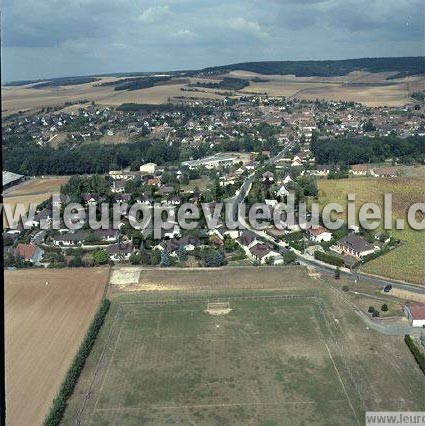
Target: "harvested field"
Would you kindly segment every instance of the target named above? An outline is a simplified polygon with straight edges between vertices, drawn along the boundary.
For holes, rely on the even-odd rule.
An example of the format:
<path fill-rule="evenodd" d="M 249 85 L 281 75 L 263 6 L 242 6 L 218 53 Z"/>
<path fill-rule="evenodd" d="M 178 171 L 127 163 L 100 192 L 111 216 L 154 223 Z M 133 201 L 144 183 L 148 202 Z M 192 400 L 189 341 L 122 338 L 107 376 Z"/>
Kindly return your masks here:
<path fill-rule="evenodd" d="M 171 97 L 171 99 L 179 97 L 202 99 L 222 99 L 223 96 L 215 94 L 211 91 L 194 92 L 190 91 L 181 91 L 180 89 L 188 85 L 180 84 L 172 85 L 168 85 L 160 85 L 144 89 L 129 91 L 118 91 L 98 101 L 99 104 L 114 105 L 120 105 L 124 103 L 135 103 L 158 104 L 166 103 Z"/>
<path fill-rule="evenodd" d="M 318 83 L 285 81 L 277 80 L 274 80 L 266 82 L 251 82 L 250 85 L 241 90 L 240 93 L 267 93 L 268 96 L 277 97 L 283 96 L 288 97 L 294 97 L 297 93 L 312 89 L 321 88 L 323 87 L 323 90 L 327 90 L 329 88 L 335 88 L 340 86 L 332 83 Z"/>
<path fill-rule="evenodd" d="M 172 290 L 124 292 L 114 289 L 111 308 L 65 413 L 64 423 L 103 424 L 286 424 L 362 424 L 365 410 L 422 410 L 423 376 L 401 337 L 388 337 L 367 329 L 357 315 L 328 286 L 327 278 L 311 279 L 303 268 L 272 268 L 248 268 L 241 278 L 242 269 L 196 271 L 190 283 L 184 284 L 189 275 L 172 270 L 158 271 L 159 277 L 149 271 L 140 278 L 158 286 L 166 284 Z M 224 315 L 210 315 L 206 312 L 207 304 L 229 299 L 231 310 Z"/>
<path fill-rule="evenodd" d="M 58 177 L 56 178 L 39 178 L 28 180 L 17 186 L 11 189 L 11 191 L 4 195 L 4 198 L 7 198 L 19 196 L 26 196 L 47 194 L 51 194 L 55 192 L 59 192 L 61 185 L 65 184 L 68 181 L 69 177 Z"/>
<path fill-rule="evenodd" d="M 188 83 L 198 81 L 219 81 L 225 76 L 245 78 L 251 80 L 256 77 L 268 82 L 251 82 L 250 86 L 234 93 L 262 93 L 267 92 L 269 96 L 295 96 L 301 99 L 317 99 L 344 100 L 361 102 L 371 106 L 388 105 L 402 105 L 413 101 L 407 96 L 414 91 L 423 89 L 425 80 L 424 76 L 416 76 L 408 79 L 385 80 L 390 73 L 381 73 L 353 72 L 344 76 L 330 77 L 296 77 L 292 75 L 264 75 L 242 71 L 233 71 L 218 77 L 214 80 L 195 78 L 188 79 L 174 78 L 166 83 L 149 88 L 131 91 L 115 91 L 113 86 L 98 86 L 103 82 L 117 80 L 113 77 L 102 77 L 100 82 L 60 87 L 47 87 L 43 89 L 35 89 L 30 86 L 2 87 L 2 111 L 4 117 L 19 111 L 34 111 L 42 107 L 51 106 L 62 106 L 67 102 L 74 102 L 85 99 L 104 105 L 119 105 L 123 103 L 139 103 L 160 104 L 172 100 L 223 99 L 222 95 L 214 93 L 215 89 L 198 88 L 200 91 L 181 91 L 182 88 L 189 89 Z M 76 111 L 81 105 L 66 107 L 67 111 Z M 347 83 L 366 84 L 362 87 L 342 85 Z M 396 83 L 389 87 L 388 83 Z"/>
<path fill-rule="evenodd" d="M 405 83 L 388 86 L 373 85 L 355 86 L 331 86 L 331 85 L 319 87 L 305 88 L 294 95 L 297 99 L 312 100 L 318 99 L 325 100 L 354 101 L 371 107 L 380 106 L 401 106 L 413 102 L 409 95 L 409 91 Z"/>
<path fill-rule="evenodd" d="M 5 271 L 5 328 L 7 425 L 39 425 L 47 413 L 67 371 L 91 322 L 103 295 L 108 275 L 108 268 L 100 269 L 23 270 L 15 271 Z"/>
<path fill-rule="evenodd" d="M 313 100 L 317 99 L 349 101 L 355 101 L 370 106 L 394 106 L 403 105 L 413 101 L 408 95 L 415 90 L 424 90 L 425 76 L 416 76 L 410 79 L 386 80 L 386 78 L 394 73 L 388 72 L 379 73 L 359 72 L 352 72 L 344 76 L 330 77 L 296 77 L 292 75 L 264 75 L 243 71 L 232 71 L 228 76 L 250 79 L 257 78 L 265 80 L 264 82 L 251 82 L 249 86 L 240 91 L 247 93 L 266 93 L 270 96 L 278 96 L 293 97 L 299 99 Z"/>
<path fill-rule="evenodd" d="M 97 87 L 92 83 L 77 85 L 72 85 L 61 87 L 50 87 L 42 89 L 35 89 L 30 86 L 6 87 L 2 87 L 2 107 L 3 117 L 21 111 L 26 111 L 30 110 L 34 111 L 42 107 L 63 105 L 67 102 L 74 102 L 85 99 L 89 101 L 97 101 L 108 96 L 111 96 L 114 92 L 113 87 L 103 86 L 105 87 Z"/>
<path fill-rule="evenodd" d="M 65 184 L 68 181 L 69 177 L 59 177 L 57 178 L 39 178 L 28 180 L 13 188 L 4 195 L 4 203 L 9 203 L 12 207 L 12 211 L 14 211 L 15 207 L 18 203 L 22 203 L 27 211 L 31 203 L 39 204 L 46 200 L 55 193 L 59 193 L 61 185 Z M 4 213 L 3 216 L 3 223 L 6 227 L 6 221 Z"/>
<path fill-rule="evenodd" d="M 401 218 L 406 220 L 408 207 L 414 202 L 425 202 L 424 179 L 412 177 L 399 177 L 395 178 L 355 178 L 336 180 L 318 179 L 319 191 L 319 201 L 321 205 L 331 202 L 337 202 L 344 206 L 347 202 L 347 193 L 356 193 L 356 214 L 362 204 L 368 202 L 375 202 L 381 209 L 383 205 L 383 193 L 389 193 L 393 196 L 393 220 Z M 425 241 L 422 232 L 414 230 L 407 225 L 404 230 L 390 230 L 391 235 L 401 240 L 403 244 L 393 251 L 366 264 L 361 270 L 369 273 L 418 284 L 424 284 L 423 266 L 425 262 Z"/>

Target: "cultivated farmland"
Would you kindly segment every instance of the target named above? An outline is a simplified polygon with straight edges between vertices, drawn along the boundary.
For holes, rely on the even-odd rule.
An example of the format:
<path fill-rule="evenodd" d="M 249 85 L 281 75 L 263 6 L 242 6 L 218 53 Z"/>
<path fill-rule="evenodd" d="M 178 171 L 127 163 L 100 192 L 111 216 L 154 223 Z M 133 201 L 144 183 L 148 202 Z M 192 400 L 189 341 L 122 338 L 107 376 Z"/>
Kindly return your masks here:
<path fill-rule="evenodd" d="M 212 270 L 195 273 L 190 283 L 185 286 L 186 271 L 161 271 L 158 276 L 151 272 L 141 272 L 138 289 L 156 286 L 163 291 L 124 291 L 113 287 L 111 309 L 65 413 L 65 424 L 81 421 L 85 424 L 270 424 L 362 424 L 365 410 L 405 409 L 418 410 L 422 408 L 424 386 L 421 373 L 401 337 L 385 337 L 366 328 L 357 315 L 337 297 L 325 278 L 312 278 L 301 268 L 242 268 L 233 270 Z M 229 301 L 231 311 L 224 315 L 211 315 L 205 312 L 209 302 Z M 196 280 L 200 289 L 193 288 Z"/>
<path fill-rule="evenodd" d="M 18 425 L 41 424 L 51 405 L 53 400 L 102 298 L 108 274 L 108 269 L 76 269 L 47 270 L 34 270 L 5 271 L 5 321 L 7 425 Z"/>
<path fill-rule="evenodd" d="M 248 93 L 266 93 L 270 96 L 278 96 L 295 97 L 301 99 L 323 99 L 332 100 L 355 101 L 371 106 L 377 106 L 386 105 L 390 106 L 401 105 L 412 102 L 409 94 L 416 90 L 422 90 L 424 83 L 424 76 L 420 75 L 406 79 L 394 79 L 389 82 L 386 78 L 394 73 L 372 73 L 359 71 L 351 72 L 345 76 L 327 77 L 296 77 L 292 75 L 266 75 L 236 70 L 217 77 L 217 81 L 225 77 L 238 77 L 250 80 L 250 85 L 239 91 L 232 91 L 235 96 Z M 81 100 L 94 101 L 98 104 L 115 106 L 125 103 L 136 103 L 159 104 L 170 101 L 195 101 L 201 99 L 224 99 L 224 90 L 198 88 L 196 92 L 189 86 L 189 82 L 202 81 L 211 81 L 200 78 L 183 79 L 179 78 L 173 78 L 164 84 L 142 89 L 127 91 L 115 91 L 113 86 L 100 86 L 101 83 L 119 80 L 113 77 L 101 77 L 99 81 L 76 85 L 57 86 L 40 88 L 33 88 L 31 84 L 23 86 L 7 87 L 2 88 L 2 112 L 5 117 L 20 111 L 34 111 L 42 107 L 53 106 L 62 106 L 67 102 L 77 102 Z M 77 104 L 67 108 L 68 111 L 72 110 L 76 111 L 81 105 Z"/>

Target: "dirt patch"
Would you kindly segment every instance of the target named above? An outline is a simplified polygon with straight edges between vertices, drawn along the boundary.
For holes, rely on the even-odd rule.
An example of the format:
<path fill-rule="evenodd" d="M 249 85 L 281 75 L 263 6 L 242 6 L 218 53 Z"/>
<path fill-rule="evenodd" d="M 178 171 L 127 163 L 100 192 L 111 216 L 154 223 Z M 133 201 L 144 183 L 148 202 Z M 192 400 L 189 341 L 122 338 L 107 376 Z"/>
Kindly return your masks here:
<path fill-rule="evenodd" d="M 141 268 L 118 268 L 113 270 L 111 276 L 110 280 L 110 284 L 118 286 L 124 288 L 130 285 L 138 283 L 141 272 Z"/>

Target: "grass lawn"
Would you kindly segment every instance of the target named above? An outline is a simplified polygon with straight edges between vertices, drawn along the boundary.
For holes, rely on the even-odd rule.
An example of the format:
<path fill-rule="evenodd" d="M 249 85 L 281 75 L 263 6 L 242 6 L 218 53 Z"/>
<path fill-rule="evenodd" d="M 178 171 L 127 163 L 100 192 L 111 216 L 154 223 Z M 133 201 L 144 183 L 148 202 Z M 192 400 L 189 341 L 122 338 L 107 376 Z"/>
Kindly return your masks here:
<path fill-rule="evenodd" d="M 198 188 L 201 192 L 206 190 L 207 188 L 208 190 L 208 186 L 212 184 L 212 182 L 210 178 L 206 176 L 204 176 L 198 179 L 191 179 L 188 185 L 182 185 L 183 192 L 187 192 L 194 191 L 195 188 Z"/>
<path fill-rule="evenodd" d="M 260 284 L 257 290 L 244 288 L 204 290 L 211 282 L 212 272 L 198 277 L 200 290 L 191 290 L 191 285 L 179 290 L 113 292 L 111 308 L 65 413 L 64 424 L 72 424 L 78 419 L 83 424 L 257 424 L 261 425 L 296 424 L 350 425 L 363 423 L 364 411 L 391 409 L 420 410 L 423 387 L 422 376 L 402 339 L 383 336 L 365 328 L 358 316 L 320 280 L 305 278 L 299 289 L 267 290 Z M 220 299 L 230 300 L 231 313 L 217 316 L 206 313 L 207 301 Z M 180 278 L 175 282 L 175 271 L 168 271 L 169 288 L 179 288 Z M 302 296 L 297 298 L 283 298 L 288 295 Z M 256 285 L 253 279 L 246 287 Z M 294 278 L 301 272 L 294 269 Z"/>
<path fill-rule="evenodd" d="M 155 424 L 182 424 L 197 423 L 244 424 L 253 419 L 272 424 L 280 424 L 289 418 L 295 422 L 322 423 L 326 420 L 334 423 L 343 418 L 345 424 L 355 424 L 359 408 L 355 395 L 347 396 L 328 346 L 329 334 L 320 310 L 310 298 L 289 300 L 263 301 L 241 300 L 231 302 L 232 311 L 223 317 L 205 314 L 206 302 L 199 302 L 153 306 L 138 303 L 116 304 L 111 312 L 114 322 L 105 354 L 105 366 L 93 399 L 89 401 L 85 419 L 92 424 L 139 424 L 143 422 Z"/>
<path fill-rule="evenodd" d="M 343 205 L 347 203 L 347 193 L 356 193 L 356 213 L 363 202 L 373 202 L 382 208 L 383 204 L 383 194 L 390 192 L 393 196 L 393 220 L 400 218 L 407 219 L 407 210 L 412 203 L 425 201 L 424 179 L 416 177 L 399 177 L 395 178 L 353 178 L 337 180 L 318 179 L 319 191 L 319 201 L 321 205 L 331 202 L 337 202 Z M 402 245 L 391 252 L 368 263 L 363 267 L 363 271 L 395 279 L 402 280 L 418 284 L 424 284 L 423 266 L 425 262 L 425 241 L 423 232 L 414 230 L 406 225 L 404 230 L 391 229 L 390 234 L 402 241 Z"/>

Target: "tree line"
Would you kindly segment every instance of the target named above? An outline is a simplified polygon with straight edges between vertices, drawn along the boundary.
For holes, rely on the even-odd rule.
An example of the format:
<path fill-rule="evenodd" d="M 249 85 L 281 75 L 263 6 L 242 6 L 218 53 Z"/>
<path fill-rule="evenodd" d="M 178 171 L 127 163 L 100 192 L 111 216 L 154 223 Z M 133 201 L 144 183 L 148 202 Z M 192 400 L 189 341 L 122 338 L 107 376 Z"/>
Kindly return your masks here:
<path fill-rule="evenodd" d="M 97 143 L 82 144 L 72 149 L 60 146 L 56 149 L 50 146 L 40 146 L 35 144 L 29 136 L 23 139 L 17 138 L 12 138 L 3 144 L 3 169 L 26 175 L 42 175 L 46 174 L 57 175 L 104 173 L 116 169 L 122 169 L 130 166 L 134 170 L 145 162 L 153 162 L 161 164 L 178 160 L 180 155 L 180 147 L 178 143 L 170 144 L 163 141 L 152 142 L 145 139 L 141 139 L 128 144 L 116 145 L 104 145 Z"/>
<path fill-rule="evenodd" d="M 353 138 L 327 139 L 313 139 L 311 143 L 310 148 L 318 164 L 355 164 L 380 162 L 389 159 L 397 159 L 398 162 L 409 164 L 425 161 L 425 137 L 421 136 L 414 136 L 406 138 L 401 138 L 394 136 L 372 138 L 366 137 L 357 139 Z"/>

